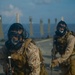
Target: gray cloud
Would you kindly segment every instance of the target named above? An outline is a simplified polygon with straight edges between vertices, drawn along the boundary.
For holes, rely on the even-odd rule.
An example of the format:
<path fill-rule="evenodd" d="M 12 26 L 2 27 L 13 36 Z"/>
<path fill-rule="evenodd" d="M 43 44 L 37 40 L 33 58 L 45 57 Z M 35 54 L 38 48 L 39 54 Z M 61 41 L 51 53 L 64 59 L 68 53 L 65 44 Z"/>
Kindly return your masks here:
<path fill-rule="evenodd" d="M 37 4 L 50 4 L 52 2 L 60 2 L 62 0 L 33 0 L 31 1 Z"/>
<path fill-rule="evenodd" d="M 34 3 L 39 4 L 48 4 L 52 1 L 50 0 L 32 0 Z"/>
<path fill-rule="evenodd" d="M 15 7 L 11 4 L 7 7 L 7 9 L 1 12 L 0 12 L 3 16 L 4 15 L 8 17 L 15 16 L 17 12 L 18 13 L 20 14 L 18 15 L 22 16 L 23 15 L 21 10 L 19 8 Z"/>

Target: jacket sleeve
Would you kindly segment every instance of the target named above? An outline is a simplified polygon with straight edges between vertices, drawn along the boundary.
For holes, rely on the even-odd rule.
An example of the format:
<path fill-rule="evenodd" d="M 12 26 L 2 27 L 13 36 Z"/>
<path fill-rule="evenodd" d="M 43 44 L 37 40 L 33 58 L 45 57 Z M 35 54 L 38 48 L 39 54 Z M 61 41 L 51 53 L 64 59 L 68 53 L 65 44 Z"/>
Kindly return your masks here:
<path fill-rule="evenodd" d="M 56 43 L 55 37 L 54 35 L 53 42 L 53 47 L 51 51 L 52 55 L 51 53 L 52 57 L 56 57 L 56 56 L 58 52 L 57 51 L 55 41 Z"/>
<path fill-rule="evenodd" d="M 26 53 L 27 54 L 29 66 L 30 66 L 32 67 L 32 71 L 30 75 L 39 75 L 40 73 L 40 61 L 39 50 L 37 46 L 32 43 L 30 43 L 28 47 L 28 49 Z"/>
<path fill-rule="evenodd" d="M 7 51 L 5 46 L 4 45 L 1 49 L 0 47 L 0 62 L 1 60 L 0 64 L 1 64 L 6 61 L 7 57 Z"/>
<path fill-rule="evenodd" d="M 1 49 L 0 47 L 0 63 L 3 67 L 4 72 L 5 71 L 7 64 L 7 51 L 5 46 L 4 45 Z"/>
<path fill-rule="evenodd" d="M 73 51 L 75 43 L 75 37 L 71 35 L 70 35 L 67 40 L 67 46 L 65 51 L 65 55 L 64 53 L 60 58 L 57 59 L 59 63 L 61 63 L 67 60 L 71 55 Z"/>

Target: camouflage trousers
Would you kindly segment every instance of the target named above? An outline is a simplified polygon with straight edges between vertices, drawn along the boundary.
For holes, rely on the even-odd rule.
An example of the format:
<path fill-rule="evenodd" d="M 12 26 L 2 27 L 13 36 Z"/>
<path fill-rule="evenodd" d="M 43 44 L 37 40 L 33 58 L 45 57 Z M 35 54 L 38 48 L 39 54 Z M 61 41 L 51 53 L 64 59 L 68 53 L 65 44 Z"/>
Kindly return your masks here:
<path fill-rule="evenodd" d="M 15 69 L 13 74 L 11 75 L 30 75 L 30 72 L 27 71 L 23 68 L 19 69 Z"/>
<path fill-rule="evenodd" d="M 13 75 L 30 75 L 26 73 L 21 71 L 19 71 L 12 74 Z"/>
<path fill-rule="evenodd" d="M 24 72 L 16 72 L 11 75 L 25 75 Z"/>
<path fill-rule="evenodd" d="M 61 64 L 60 66 L 61 72 L 61 74 L 59 75 L 75 75 L 75 59 L 70 59 L 70 64 L 65 66 Z"/>

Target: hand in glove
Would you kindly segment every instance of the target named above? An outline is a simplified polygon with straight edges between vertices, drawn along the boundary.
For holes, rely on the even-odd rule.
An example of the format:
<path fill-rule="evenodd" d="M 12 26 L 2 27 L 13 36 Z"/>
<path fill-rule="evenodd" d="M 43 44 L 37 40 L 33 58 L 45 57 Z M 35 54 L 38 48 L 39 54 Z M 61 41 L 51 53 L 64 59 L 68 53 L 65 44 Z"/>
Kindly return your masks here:
<path fill-rule="evenodd" d="M 55 67 L 59 65 L 59 63 L 57 59 L 54 59 L 52 62 L 52 67 Z"/>

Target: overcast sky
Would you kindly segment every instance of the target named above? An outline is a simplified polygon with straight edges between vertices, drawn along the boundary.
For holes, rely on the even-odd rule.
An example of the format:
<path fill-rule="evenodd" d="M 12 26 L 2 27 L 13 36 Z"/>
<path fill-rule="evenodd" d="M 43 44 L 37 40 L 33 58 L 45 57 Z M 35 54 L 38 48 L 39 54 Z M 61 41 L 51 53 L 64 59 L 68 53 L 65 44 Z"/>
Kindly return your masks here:
<path fill-rule="evenodd" d="M 65 21 L 67 22 L 65 23 L 74 23 L 75 25 L 75 0 L 0 0 L 0 15 L 2 15 L 2 23 L 12 23 L 16 21 L 16 13 L 18 12 L 20 15 L 20 22 L 23 23 L 29 23 L 29 16 L 32 16 L 33 22 L 34 23 L 39 23 L 41 17 L 42 20 L 43 18 L 43 22 L 46 23 L 47 23 L 48 18 L 50 18 L 52 24 L 53 23 L 55 22 L 55 18 L 59 19 L 57 20 L 60 21 L 62 16 L 63 16 Z"/>

